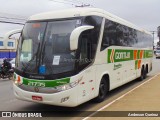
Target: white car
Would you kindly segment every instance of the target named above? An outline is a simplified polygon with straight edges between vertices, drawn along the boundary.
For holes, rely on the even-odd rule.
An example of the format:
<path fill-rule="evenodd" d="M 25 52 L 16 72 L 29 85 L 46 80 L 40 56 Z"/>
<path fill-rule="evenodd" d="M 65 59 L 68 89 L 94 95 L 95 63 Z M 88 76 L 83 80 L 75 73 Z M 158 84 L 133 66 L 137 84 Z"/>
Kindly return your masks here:
<path fill-rule="evenodd" d="M 12 66 L 12 68 L 15 68 L 15 58 L 10 61 L 10 62 Z"/>
<path fill-rule="evenodd" d="M 160 50 L 156 50 L 155 54 L 156 56 L 156 58 L 160 58 Z"/>

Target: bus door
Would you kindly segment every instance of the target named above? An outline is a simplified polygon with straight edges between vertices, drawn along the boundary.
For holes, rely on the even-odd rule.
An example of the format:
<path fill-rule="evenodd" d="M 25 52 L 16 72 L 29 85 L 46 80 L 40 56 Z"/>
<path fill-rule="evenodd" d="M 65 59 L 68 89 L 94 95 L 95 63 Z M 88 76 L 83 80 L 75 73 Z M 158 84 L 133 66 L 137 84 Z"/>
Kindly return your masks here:
<path fill-rule="evenodd" d="M 94 66 L 92 65 L 93 61 L 92 53 L 92 49 L 96 49 L 92 47 L 94 46 L 93 45 L 89 32 L 90 34 L 90 30 L 89 30 L 85 32 L 80 36 L 80 47 L 79 52 L 80 50 L 79 55 L 79 66 L 78 68 L 81 72 L 82 70 L 83 76 L 82 80 L 80 84 L 81 86 L 79 90 L 80 95 L 79 98 L 80 101 L 85 101 L 94 97 L 95 93 L 94 95 L 95 87 L 95 80 L 96 66 Z"/>

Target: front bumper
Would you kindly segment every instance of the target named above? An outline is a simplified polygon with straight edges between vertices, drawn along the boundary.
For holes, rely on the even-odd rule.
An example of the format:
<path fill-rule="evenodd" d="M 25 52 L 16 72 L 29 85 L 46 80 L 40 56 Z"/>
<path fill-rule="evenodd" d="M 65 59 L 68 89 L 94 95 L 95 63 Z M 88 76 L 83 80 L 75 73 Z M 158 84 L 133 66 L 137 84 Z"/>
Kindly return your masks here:
<path fill-rule="evenodd" d="M 54 105 L 59 106 L 74 107 L 78 105 L 78 98 L 77 91 L 77 87 L 72 88 L 68 90 L 56 93 L 51 94 L 43 93 L 39 93 L 26 91 L 21 89 L 13 83 L 14 95 L 15 93 L 16 98 L 20 99 L 21 100 L 30 101 L 40 103 Z M 33 96 L 38 96 L 42 97 L 42 101 L 33 100 L 32 97 Z M 67 101 L 66 99 L 67 97 Z M 65 98 L 65 102 L 64 100 Z"/>

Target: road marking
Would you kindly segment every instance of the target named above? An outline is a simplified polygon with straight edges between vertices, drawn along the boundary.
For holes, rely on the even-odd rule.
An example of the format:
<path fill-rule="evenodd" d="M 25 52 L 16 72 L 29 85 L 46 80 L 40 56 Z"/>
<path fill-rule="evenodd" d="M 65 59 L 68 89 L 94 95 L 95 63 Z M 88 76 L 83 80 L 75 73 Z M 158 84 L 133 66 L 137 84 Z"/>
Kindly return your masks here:
<path fill-rule="evenodd" d="M 81 120 L 86 120 L 98 113 L 98 112 L 103 110 L 111 105 L 122 98 L 130 93 L 136 89 L 147 83 L 159 75 L 160 75 L 160 73 L 157 74 L 148 80 L 146 81 L 134 88 L 129 91 L 116 99 L 112 101 L 103 107 L 99 109 L 93 113 L 91 114 L 87 117 L 86 117 L 83 119 Z"/>

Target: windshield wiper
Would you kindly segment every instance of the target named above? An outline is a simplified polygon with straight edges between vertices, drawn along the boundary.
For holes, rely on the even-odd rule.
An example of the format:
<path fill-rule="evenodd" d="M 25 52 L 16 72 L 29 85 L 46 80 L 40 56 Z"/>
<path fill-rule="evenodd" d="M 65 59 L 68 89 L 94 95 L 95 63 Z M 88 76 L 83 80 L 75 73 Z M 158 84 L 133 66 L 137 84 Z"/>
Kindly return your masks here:
<path fill-rule="evenodd" d="M 36 52 L 33 56 L 31 60 L 29 61 L 28 62 L 24 69 L 23 68 L 23 72 L 25 72 L 29 66 L 30 64 L 34 59 L 36 56 L 36 61 L 37 59 L 40 47 L 40 43 L 39 41 L 38 47 Z M 36 63 L 37 65 L 37 62 Z"/>

